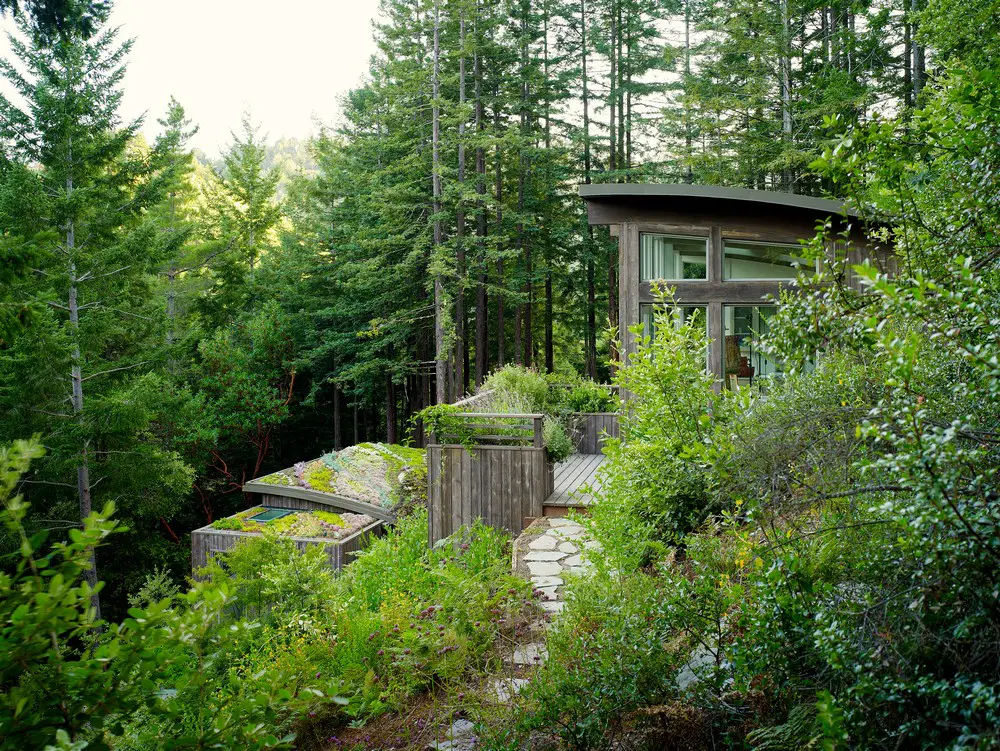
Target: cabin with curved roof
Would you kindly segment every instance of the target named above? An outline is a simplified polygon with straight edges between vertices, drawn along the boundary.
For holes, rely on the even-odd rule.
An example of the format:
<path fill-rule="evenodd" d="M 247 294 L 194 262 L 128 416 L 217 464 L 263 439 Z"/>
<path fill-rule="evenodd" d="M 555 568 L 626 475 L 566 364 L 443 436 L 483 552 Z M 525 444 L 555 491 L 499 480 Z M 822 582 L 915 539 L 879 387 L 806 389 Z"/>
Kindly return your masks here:
<path fill-rule="evenodd" d="M 681 184 L 582 184 L 578 191 L 586 203 L 590 225 L 607 225 L 618 240 L 618 308 L 623 362 L 635 349 L 635 338 L 627 328 L 641 322 L 652 327 L 655 299 L 650 285 L 659 279 L 675 289 L 675 300 L 685 316 L 698 315 L 706 322 L 709 336 L 708 368 L 722 384 L 737 388 L 763 376 L 780 374 L 782 367 L 759 349 L 758 342 L 776 309 L 774 301 L 783 289 L 790 289 L 803 264 L 800 242 L 814 237 L 818 226 L 831 221 L 835 234 L 847 230 L 849 242 L 827 251 L 847 253 L 850 261 L 860 263 L 871 251 L 859 218 L 837 201 L 777 192 Z"/>

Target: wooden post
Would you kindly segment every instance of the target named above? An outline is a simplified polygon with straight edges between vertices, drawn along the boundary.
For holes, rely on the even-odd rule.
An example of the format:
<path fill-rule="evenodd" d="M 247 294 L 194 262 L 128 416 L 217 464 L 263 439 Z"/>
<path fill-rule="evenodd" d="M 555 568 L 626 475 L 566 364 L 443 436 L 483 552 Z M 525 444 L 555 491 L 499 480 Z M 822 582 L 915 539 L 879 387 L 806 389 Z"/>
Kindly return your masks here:
<path fill-rule="evenodd" d="M 532 419 L 533 421 L 533 448 L 543 448 L 543 416 L 539 415 L 534 415 Z"/>

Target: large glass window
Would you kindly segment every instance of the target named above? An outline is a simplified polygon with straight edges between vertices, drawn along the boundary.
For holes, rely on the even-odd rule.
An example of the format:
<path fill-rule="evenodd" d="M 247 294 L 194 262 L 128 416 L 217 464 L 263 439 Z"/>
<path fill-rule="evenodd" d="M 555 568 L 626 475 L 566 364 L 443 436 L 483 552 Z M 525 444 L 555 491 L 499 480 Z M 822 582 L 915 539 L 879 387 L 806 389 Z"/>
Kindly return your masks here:
<path fill-rule="evenodd" d="M 707 280 L 707 238 L 686 237 L 646 233 L 641 233 L 640 238 L 640 281 L 663 280 L 667 281 L 700 280 Z"/>
<path fill-rule="evenodd" d="M 779 375 L 782 371 L 779 364 L 765 355 L 760 349 L 760 339 L 769 332 L 769 321 L 776 311 L 776 306 L 770 305 L 761 306 L 723 306 L 724 328 L 724 372 L 726 385 L 731 388 L 734 383 L 741 386 L 752 384 L 754 380 L 763 376 Z"/>
<path fill-rule="evenodd" d="M 728 240 L 724 242 L 723 278 L 727 280 L 738 280 L 757 279 L 770 280 L 793 279 L 797 277 L 800 267 L 807 267 L 811 263 L 800 258 L 801 246 L 757 243 Z"/>

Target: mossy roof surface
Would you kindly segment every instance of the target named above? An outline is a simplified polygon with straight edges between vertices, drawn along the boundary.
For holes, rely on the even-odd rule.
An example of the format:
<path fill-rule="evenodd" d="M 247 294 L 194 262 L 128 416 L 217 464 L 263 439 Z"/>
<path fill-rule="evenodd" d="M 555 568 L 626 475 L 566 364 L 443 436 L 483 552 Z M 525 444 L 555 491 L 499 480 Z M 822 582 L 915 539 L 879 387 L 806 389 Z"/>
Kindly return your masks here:
<path fill-rule="evenodd" d="M 385 509 L 390 510 L 413 501 L 414 489 L 420 487 L 426 472 L 426 452 L 420 449 L 381 443 L 364 443 L 326 454 L 316 459 L 298 463 L 291 467 L 260 478 L 256 482 L 275 486 L 300 487 L 353 499 Z"/>

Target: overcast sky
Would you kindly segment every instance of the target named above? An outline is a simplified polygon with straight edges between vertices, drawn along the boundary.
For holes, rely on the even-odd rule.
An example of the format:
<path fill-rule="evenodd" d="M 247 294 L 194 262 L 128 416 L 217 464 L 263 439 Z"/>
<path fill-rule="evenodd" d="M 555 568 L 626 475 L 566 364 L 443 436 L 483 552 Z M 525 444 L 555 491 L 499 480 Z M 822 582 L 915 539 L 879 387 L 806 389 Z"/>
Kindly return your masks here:
<path fill-rule="evenodd" d="M 117 0 L 111 21 L 122 28 L 123 37 L 135 38 L 125 83 L 123 115 L 133 117 L 146 113 L 145 132 L 152 137 L 170 96 L 176 96 L 200 130 L 191 143 L 213 156 L 229 141 L 229 130 L 239 126 L 241 114 L 247 108 L 271 140 L 281 137 L 305 137 L 315 132 L 314 119 L 330 123 L 336 120 L 338 97 L 361 82 L 374 49 L 371 27 L 379 0 L 130 0 Z M 8 50 L 5 36 L 0 44 L 5 56 Z"/>

